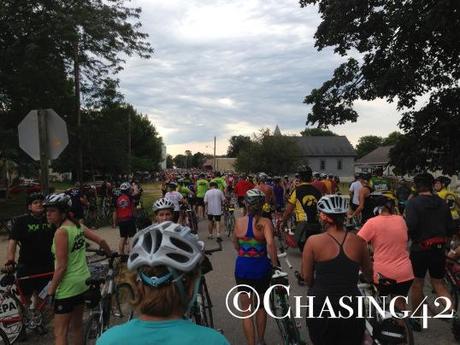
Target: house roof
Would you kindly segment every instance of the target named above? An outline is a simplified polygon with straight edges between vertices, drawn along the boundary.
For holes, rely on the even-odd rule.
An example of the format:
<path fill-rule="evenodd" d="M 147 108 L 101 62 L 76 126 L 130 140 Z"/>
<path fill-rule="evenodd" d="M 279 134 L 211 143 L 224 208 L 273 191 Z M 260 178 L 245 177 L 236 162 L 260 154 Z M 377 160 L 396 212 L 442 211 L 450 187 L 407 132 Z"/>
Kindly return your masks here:
<path fill-rule="evenodd" d="M 389 155 L 390 151 L 393 146 L 394 145 L 389 145 L 391 146 L 383 146 L 379 147 L 356 161 L 354 165 L 370 165 L 381 164 L 385 165 L 388 164 L 390 159 Z"/>
<path fill-rule="evenodd" d="M 356 152 L 351 144 L 348 140 L 346 136 L 296 136 L 291 138 L 296 140 L 301 151 L 303 156 L 318 157 L 356 157 Z"/>

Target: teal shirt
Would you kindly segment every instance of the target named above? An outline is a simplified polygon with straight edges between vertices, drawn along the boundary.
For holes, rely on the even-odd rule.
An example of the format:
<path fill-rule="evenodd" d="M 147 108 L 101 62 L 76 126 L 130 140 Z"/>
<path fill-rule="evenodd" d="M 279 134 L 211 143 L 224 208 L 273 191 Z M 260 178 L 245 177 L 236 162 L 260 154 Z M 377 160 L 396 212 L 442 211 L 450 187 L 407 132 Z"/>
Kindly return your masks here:
<path fill-rule="evenodd" d="M 147 344 L 152 345 L 195 345 L 199 344 L 214 345 L 229 345 L 229 343 L 223 335 L 213 329 L 196 325 L 188 320 L 149 321 L 144 321 L 137 319 L 133 319 L 127 323 L 107 329 L 97 341 L 96 345 L 143 345 Z"/>

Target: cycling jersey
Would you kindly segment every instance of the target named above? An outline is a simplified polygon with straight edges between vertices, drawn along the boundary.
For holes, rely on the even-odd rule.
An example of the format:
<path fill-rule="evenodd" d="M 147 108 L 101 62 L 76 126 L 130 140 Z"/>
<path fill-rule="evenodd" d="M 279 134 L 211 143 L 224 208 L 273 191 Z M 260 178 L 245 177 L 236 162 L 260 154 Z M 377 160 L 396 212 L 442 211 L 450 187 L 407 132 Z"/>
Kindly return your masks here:
<path fill-rule="evenodd" d="M 177 190 L 184 198 L 186 198 L 191 194 L 191 190 L 188 188 L 184 186 L 179 186 Z"/>
<path fill-rule="evenodd" d="M 328 193 L 327 189 L 325 185 L 322 181 L 318 180 L 314 180 L 311 184 L 320 191 L 321 194 L 324 195 Z"/>
<path fill-rule="evenodd" d="M 204 196 L 206 192 L 209 188 L 209 184 L 207 180 L 203 179 L 199 179 L 196 183 L 196 197 L 199 198 L 204 198 Z"/>
<path fill-rule="evenodd" d="M 88 286 L 86 284 L 86 280 L 90 277 L 90 273 L 86 261 L 85 239 L 83 229 L 82 227 L 79 228 L 73 224 L 71 225 L 64 225 L 59 229 L 63 229 L 67 234 L 68 259 L 65 273 L 56 291 L 55 296 L 56 299 L 60 299 L 72 297 L 80 294 L 88 290 Z M 56 255 L 55 239 L 54 241 L 53 239 L 52 250 L 53 255 Z"/>
<path fill-rule="evenodd" d="M 452 218 L 454 220 L 458 220 L 460 217 L 458 208 L 456 203 L 457 199 L 456 195 L 453 192 L 449 191 L 445 188 L 444 187 L 441 191 L 437 192 L 438 196 L 442 199 L 445 200 L 451 212 Z"/>
<path fill-rule="evenodd" d="M 209 182 L 215 182 L 217 184 L 218 188 L 219 189 L 223 192 L 227 186 L 225 181 L 224 178 L 220 177 L 216 177 Z"/>
<path fill-rule="evenodd" d="M 116 203 L 116 212 L 117 220 L 118 222 L 122 222 L 127 221 L 132 219 L 134 214 L 134 203 L 131 196 L 130 196 L 126 194 L 122 194 L 117 198 Z"/>
<path fill-rule="evenodd" d="M 322 196 L 320 192 L 314 187 L 309 183 L 300 183 L 294 190 L 291 194 L 288 200 L 289 203 L 295 206 L 295 211 L 296 221 L 299 222 L 318 223 L 317 203 Z"/>
<path fill-rule="evenodd" d="M 133 345 L 156 344 L 167 345 L 193 345 L 197 344 L 216 345 L 229 345 L 229 343 L 223 335 L 213 329 L 197 325 L 188 320 L 181 319 L 161 321 L 145 321 L 138 319 L 133 319 L 127 323 L 107 329 L 97 341 L 96 345 L 124 345 L 128 344 Z"/>
<path fill-rule="evenodd" d="M 171 191 L 173 192 L 168 192 L 165 194 L 165 198 L 171 201 L 174 205 L 174 210 L 175 212 L 179 212 L 180 210 L 180 202 L 183 198 L 182 194 L 176 191 Z"/>
<path fill-rule="evenodd" d="M 330 180 L 326 179 L 325 179 L 321 181 L 324 185 L 326 189 L 327 193 L 328 194 L 332 194 L 332 182 Z"/>

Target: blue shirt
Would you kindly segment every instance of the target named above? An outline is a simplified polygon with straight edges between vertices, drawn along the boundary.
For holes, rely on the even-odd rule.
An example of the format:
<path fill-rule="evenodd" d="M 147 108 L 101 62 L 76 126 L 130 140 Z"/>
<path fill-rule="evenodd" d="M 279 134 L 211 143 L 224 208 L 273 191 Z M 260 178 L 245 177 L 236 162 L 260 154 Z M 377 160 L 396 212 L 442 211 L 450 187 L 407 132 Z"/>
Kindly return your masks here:
<path fill-rule="evenodd" d="M 165 345 L 194 345 L 198 344 L 215 345 L 229 345 L 229 343 L 223 335 L 213 329 L 196 325 L 188 320 L 147 321 L 143 321 L 138 319 L 134 319 L 122 325 L 113 327 L 104 332 L 101 337 L 97 340 L 97 345 Z"/>

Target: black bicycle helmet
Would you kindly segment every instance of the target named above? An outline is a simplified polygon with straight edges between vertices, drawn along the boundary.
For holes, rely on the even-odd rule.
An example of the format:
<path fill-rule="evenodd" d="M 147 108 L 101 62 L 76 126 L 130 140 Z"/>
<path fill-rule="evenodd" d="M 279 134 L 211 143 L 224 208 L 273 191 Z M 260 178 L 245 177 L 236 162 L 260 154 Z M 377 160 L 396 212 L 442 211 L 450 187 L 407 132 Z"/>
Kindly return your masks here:
<path fill-rule="evenodd" d="M 44 194 L 40 192 L 33 192 L 29 194 L 28 194 L 26 199 L 27 205 L 29 205 L 33 203 L 34 201 L 39 200 L 43 201 L 45 198 Z"/>

